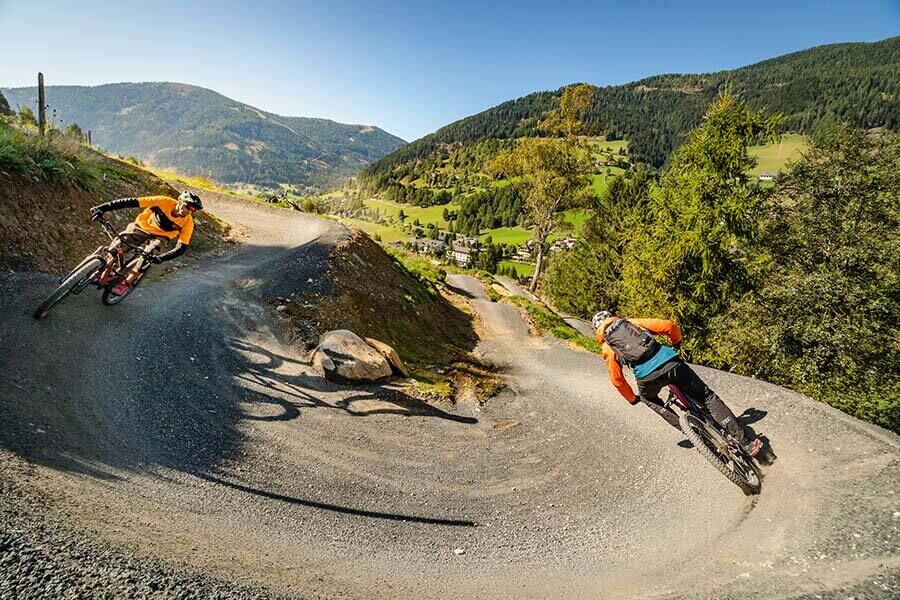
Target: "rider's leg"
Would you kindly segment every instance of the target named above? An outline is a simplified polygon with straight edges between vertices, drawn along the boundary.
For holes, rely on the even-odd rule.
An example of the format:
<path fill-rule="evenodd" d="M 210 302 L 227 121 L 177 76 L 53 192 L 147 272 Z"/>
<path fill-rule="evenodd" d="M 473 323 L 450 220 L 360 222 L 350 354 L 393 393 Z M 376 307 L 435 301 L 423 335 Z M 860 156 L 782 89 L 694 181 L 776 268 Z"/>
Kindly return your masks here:
<path fill-rule="evenodd" d="M 669 383 L 664 373 L 660 377 L 648 379 L 638 379 L 637 382 L 639 392 L 646 405 L 679 431 L 681 430 L 678 417 L 675 412 L 665 407 L 659 396 L 660 390 Z"/>
<path fill-rule="evenodd" d="M 674 383 L 682 389 L 695 401 L 706 407 L 714 419 L 735 439 L 742 445 L 747 445 L 750 441 L 745 430 L 729 407 L 724 403 L 714 391 L 710 389 L 688 365 L 682 362 L 673 369 Z"/>
<path fill-rule="evenodd" d="M 133 285 L 135 280 L 136 280 L 145 264 L 145 258 L 139 255 L 134 264 L 126 276 L 125 280 L 128 285 Z M 144 245 L 144 250 L 147 252 L 152 252 L 161 245 L 161 241 L 157 238 L 153 238 L 151 241 Z"/>

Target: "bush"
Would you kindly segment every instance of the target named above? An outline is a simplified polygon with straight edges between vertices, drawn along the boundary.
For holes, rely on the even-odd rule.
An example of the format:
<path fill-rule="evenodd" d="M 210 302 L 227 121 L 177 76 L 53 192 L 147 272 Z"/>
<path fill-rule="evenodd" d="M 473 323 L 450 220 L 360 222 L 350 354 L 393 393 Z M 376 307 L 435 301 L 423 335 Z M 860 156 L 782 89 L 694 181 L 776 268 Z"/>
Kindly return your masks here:
<path fill-rule="evenodd" d="M 753 293 L 736 300 L 727 314 L 715 321 L 712 353 L 734 369 L 798 389 L 852 414 L 900 432 L 900 208 L 896 199 L 900 196 L 900 134 L 869 135 L 845 127 L 819 141 L 779 179 L 761 224 L 761 232 L 753 248 L 764 266 L 757 275 Z"/>

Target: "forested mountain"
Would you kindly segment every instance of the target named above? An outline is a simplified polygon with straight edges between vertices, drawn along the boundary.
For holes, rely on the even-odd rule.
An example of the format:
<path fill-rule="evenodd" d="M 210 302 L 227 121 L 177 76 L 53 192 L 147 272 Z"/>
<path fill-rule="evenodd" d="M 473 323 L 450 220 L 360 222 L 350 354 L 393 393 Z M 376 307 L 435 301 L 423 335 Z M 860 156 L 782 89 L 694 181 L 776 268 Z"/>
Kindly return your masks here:
<path fill-rule="evenodd" d="M 318 187 L 331 185 L 356 174 L 364 167 L 404 144 L 403 140 L 375 127 L 343 124 L 324 119 L 280 116 L 240 103 L 208 89 L 176 83 L 120 83 L 93 87 L 73 86 L 47 86 L 48 117 L 59 127 L 76 122 L 84 131 L 91 130 L 94 144 L 106 150 L 123 155 L 133 155 L 154 166 L 172 168 L 187 174 L 201 174 L 222 182 L 246 182 L 264 185 L 286 183 Z M 3 89 L 11 107 L 36 107 L 37 88 Z"/>
<path fill-rule="evenodd" d="M 782 130 L 809 134 L 824 126 L 844 121 L 863 128 L 885 127 L 896 130 L 900 127 L 900 36 L 874 43 L 855 43 L 828 45 L 786 55 L 734 70 L 698 75 L 672 74 L 655 76 L 624 85 L 598 88 L 591 108 L 585 119 L 597 133 L 612 139 L 629 138 L 629 157 L 634 162 L 660 167 L 689 130 L 698 125 L 706 107 L 725 88 L 752 106 L 784 115 Z M 364 179 L 372 188 L 382 190 L 403 178 L 427 175 L 423 161 L 449 155 L 452 147 L 486 139 L 540 135 L 536 124 L 551 107 L 558 92 L 544 91 L 519 98 L 448 125 L 394 152 L 365 170 Z"/>

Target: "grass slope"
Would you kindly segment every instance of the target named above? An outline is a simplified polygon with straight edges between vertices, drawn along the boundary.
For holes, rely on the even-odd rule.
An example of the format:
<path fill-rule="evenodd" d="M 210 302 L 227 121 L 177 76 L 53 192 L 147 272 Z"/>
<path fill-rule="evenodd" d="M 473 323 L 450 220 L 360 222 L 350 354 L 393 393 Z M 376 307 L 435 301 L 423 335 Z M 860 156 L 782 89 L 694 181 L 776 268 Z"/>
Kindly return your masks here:
<path fill-rule="evenodd" d="M 38 270 L 63 274 L 106 239 L 99 227 L 89 222 L 89 207 L 116 198 L 159 194 L 177 197 L 178 191 L 152 173 L 125 162 L 105 156 L 66 138 L 42 139 L 32 132 L 23 132 L 0 121 L 0 270 Z M 196 226 L 190 252 L 181 260 L 191 260 L 204 253 L 222 247 L 229 227 L 209 212 L 203 212 L 195 218 Z M 136 210 L 110 212 L 110 220 L 122 229 L 133 216 Z"/>
<path fill-rule="evenodd" d="M 751 146 L 748 150 L 751 156 L 757 157 L 758 165 L 751 171 L 751 175 L 757 176 L 761 173 L 771 173 L 776 174 L 783 170 L 788 162 L 799 157 L 810 145 L 806 136 L 798 134 L 785 134 L 779 143 Z"/>

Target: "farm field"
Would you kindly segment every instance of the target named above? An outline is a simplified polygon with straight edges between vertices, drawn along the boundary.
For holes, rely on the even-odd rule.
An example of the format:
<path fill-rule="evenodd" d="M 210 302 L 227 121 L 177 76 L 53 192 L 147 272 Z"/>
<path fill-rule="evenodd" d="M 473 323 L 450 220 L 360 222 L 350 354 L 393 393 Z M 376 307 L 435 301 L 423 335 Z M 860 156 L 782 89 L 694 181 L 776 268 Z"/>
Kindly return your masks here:
<path fill-rule="evenodd" d="M 339 218 L 340 222 L 357 227 L 373 237 L 377 234 L 383 242 L 408 241 L 410 237 L 409 233 L 404 232 L 396 227 L 381 225 L 358 219 L 350 218 Z"/>
<path fill-rule="evenodd" d="M 489 235 L 494 244 L 507 244 L 522 245 L 533 237 L 532 230 L 519 227 L 506 227 L 494 229 L 484 231 L 479 237 L 483 242 Z M 573 226 L 573 230 L 569 232 L 554 233 L 548 238 L 551 242 L 569 235 L 579 235 L 582 228 L 588 216 L 588 211 L 585 209 L 575 209 L 566 211 L 564 219 Z"/>
<path fill-rule="evenodd" d="M 535 268 L 533 264 L 509 260 L 503 260 L 498 263 L 498 267 L 509 267 L 511 266 L 516 269 L 518 277 L 520 277 L 533 275 Z"/>
<path fill-rule="evenodd" d="M 784 134 L 780 143 L 752 146 L 748 148 L 749 154 L 757 158 L 758 162 L 757 166 L 749 174 L 756 176 L 764 172 L 777 174 L 784 168 L 788 161 L 798 157 L 810 144 L 805 136 L 797 134 Z"/>
<path fill-rule="evenodd" d="M 442 217 L 444 209 L 454 211 L 458 209 L 458 205 L 452 203 L 445 205 L 426 207 L 419 207 L 406 204 L 401 204 L 385 200 L 372 198 L 363 201 L 367 209 L 376 210 L 386 216 L 396 217 L 402 209 L 406 215 L 409 222 L 418 219 L 423 226 L 429 223 L 434 223 L 439 227 L 445 229 L 448 224 Z"/>

